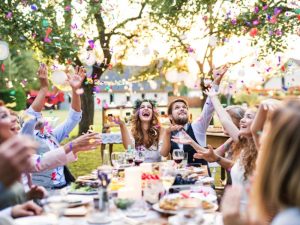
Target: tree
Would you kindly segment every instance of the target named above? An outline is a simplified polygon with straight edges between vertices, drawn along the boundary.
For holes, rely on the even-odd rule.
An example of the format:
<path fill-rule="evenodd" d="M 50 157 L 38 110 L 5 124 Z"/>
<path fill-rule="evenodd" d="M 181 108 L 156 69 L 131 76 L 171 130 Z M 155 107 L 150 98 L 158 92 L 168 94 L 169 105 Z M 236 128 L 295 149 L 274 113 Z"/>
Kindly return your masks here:
<path fill-rule="evenodd" d="M 173 43 L 169 53 L 175 55 L 172 61 L 168 62 L 167 68 L 174 64 L 178 64 L 195 54 L 196 42 L 201 43 L 206 41 L 206 45 L 202 45 L 204 53 L 202 57 L 194 57 L 198 65 L 200 73 L 199 74 L 201 90 L 205 89 L 205 79 L 212 77 L 214 65 L 214 59 L 218 53 L 218 48 L 226 45 L 226 42 L 235 35 L 239 36 L 250 36 L 252 45 L 260 48 L 260 57 L 264 57 L 268 54 L 273 54 L 280 51 L 284 51 L 286 44 L 284 40 L 288 35 L 297 33 L 299 21 L 299 12 L 295 9 L 299 8 L 299 3 L 278 0 L 268 1 L 252 1 L 242 0 L 236 1 L 214 0 L 204 0 L 200 1 L 194 0 L 187 1 L 183 0 L 165 1 L 153 0 L 153 6 L 152 18 L 156 23 L 157 29 L 164 33 L 168 32 L 169 42 Z M 248 55 L 245 55 L 228 64 L 232 66 L 242 61 Z M 190 29 L 197 33 L 191 34 Z M 185 71 L 188 68 L 180 68 Z"/>
<path fill-rule="evenodd" d="M 2 15 L 0 22 L 1 37 L 12 45 L 22 47 L 31 48 L 36 52 L 38 60 L 45 61 L 49 63 L 55 61 L 62 63 L 82 65 L 79 55 L 79 48 L 84 45 L 87 38 L 89 38 L 89 46 L 88 50 L 92 50 L 94 42 L 99 41 L 104 57 L 103 63 L 98 64 L 94 62 L 90 77 L 85 83 L 82 98 L 83 117 L 80 123 L 79 130 L 79 134 L 88 130 L 90 125 L 93 124 L 94 112 L 94 102 L 93 95 L 95 84 L 107 68 L 111 68 L 112 53 L 110 44 L 113 37 L 131 39 L 138 36 L 138 31 L 141 27 L 138 26 L 134 29 L 123 30 L 127 25 L 142 18 L 147 2 L 132 3 L 135 7 L 139 7 L 138 13 L 127 18 L 114 19 L 115 24 L 109 26 L 110 22 L 105 19 L 116 11 L 115 6 L 106 1 L 99 0 L 81 1 L 64 0 L 50 1 L 42 0 L 32 4 L 25 0 L 21 1 L 12 0 L 3 2 L 0 11 Z M 83 19 L 85 31 L 90 28 L 95 29 L 93 34 L 89 37 L 84 33 L 73 32 L 77 28 L 77 24 L 73 22 L 73 17 L 83 11 L 88 15 Z"/>

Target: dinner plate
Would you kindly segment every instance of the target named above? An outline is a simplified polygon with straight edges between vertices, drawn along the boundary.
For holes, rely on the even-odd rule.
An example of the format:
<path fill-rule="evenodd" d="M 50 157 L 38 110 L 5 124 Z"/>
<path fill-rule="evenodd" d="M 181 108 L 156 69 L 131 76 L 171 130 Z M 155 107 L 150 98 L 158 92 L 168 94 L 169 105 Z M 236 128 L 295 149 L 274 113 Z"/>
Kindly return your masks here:
<path fill-rule="evenodd" d="M 69 191 L 68 194 L 75 195 L 95 195 L 99 193 L 96 191 L 85 192 L 83 191 Z"/>
<path fill-rule="evenodd" d="M 58 222 L 55 216 L 47 215 L 49 216 L 44 215 L 46 216 L 31 216 L 19 218 L 14 220 L 15 224 L 18 225 L 52 225 Z"/>

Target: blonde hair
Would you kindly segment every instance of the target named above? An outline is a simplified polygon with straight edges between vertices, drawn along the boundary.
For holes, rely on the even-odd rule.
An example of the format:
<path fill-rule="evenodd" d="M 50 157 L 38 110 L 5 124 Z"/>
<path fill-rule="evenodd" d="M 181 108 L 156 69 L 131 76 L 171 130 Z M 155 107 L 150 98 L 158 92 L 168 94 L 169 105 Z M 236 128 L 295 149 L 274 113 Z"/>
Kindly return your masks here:
<path fill-rule="evenodd" d="M 235 105 L 230 105 L 225 108 L 226 111 L 230 116 L 234 124 L 239 128 L 240 125 L 239 124 L 240 120 L 244 117 L 245 112 L 245 108 L 244 110 L 241 106 Z"/>
<path fill-rule="evenodd" d="M 253 198 L 256 214 L 260 219 L 265 220 L 274 216 L 280 209 L 288 207 L 300 207 L 300 165 L 299 161 L 300 157 L 300 102 L 299 100 L 288 100 L 284 107 L 278 109 L 269 115 L 268 116 L 264 138 L 262 142 L 259 159 L 257 163 L 257 174 L 254 185 L 253 192 Z"/>

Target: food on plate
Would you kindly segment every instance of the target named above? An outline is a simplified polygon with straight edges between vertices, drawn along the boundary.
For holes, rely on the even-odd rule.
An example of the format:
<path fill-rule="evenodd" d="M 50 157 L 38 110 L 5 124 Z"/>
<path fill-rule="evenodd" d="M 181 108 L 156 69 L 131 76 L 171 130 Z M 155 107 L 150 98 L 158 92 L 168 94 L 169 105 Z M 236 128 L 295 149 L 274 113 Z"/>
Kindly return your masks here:
<path fill-rule="evenodd" d="M 122 209 L 126 209 L 134 203 L 134 201 L 129 199 L 123 199 L 117 198 L 119 199 L 115 199 L 114 202 L 117 207 L 117 208 Z"/>
<path fill-rule="evenodd" d="M 203 200 L 201 204 L 203 209 L 206 210 L 214 208 L 214 204 L 205 200 Z"/>
<path fill-rule="evenodd" d="M 201 206 L 202 200 L 195 198 L 184 198 L 186 199 L 181 199 L 180 202 L 180 207 L 183 208 L 197 208 Z"/>
<path fill-rule="evenodd" d="M 177 210 L 179 206 L 179 203 L 181 198 L 179 197 L 175 198 L 165 198 L 160 201 L 159 206 L 161 209 L 168 210 Z"/>
<path fill-rule="evenodd" d="M 191 184 L 195 184 L 197 180 L 198 179 L 191 177 L 193 178 L 184 178 L 181 174 L 177 174 L 175 178 L 174 184 L 172 185 L 178 185 Z"/>
<path fill-rule="evenodd" d="M 83 184 L 79 182 L 74 182 L 76 183 L 71 183 L 69 191 L 71 192 L 86 193 L 93 192 L 97 192 L 97 188 L 95 187 L 89 186 L 85 184 Z"/>

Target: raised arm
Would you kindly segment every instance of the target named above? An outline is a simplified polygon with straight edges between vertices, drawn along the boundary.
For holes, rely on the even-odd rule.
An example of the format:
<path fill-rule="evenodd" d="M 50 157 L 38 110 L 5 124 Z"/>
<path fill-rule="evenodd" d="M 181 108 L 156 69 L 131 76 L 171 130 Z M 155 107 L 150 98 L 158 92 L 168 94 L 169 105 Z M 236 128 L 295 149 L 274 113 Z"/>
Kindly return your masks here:
<path fill-rule="evenodd" d="M 281 104 L 281 102 L 277 100 L 273 99 L 267 99 L 263 101 L 262 101 L 259 107 L 259 109 L 252 123 L 251 128 L 251 132 L 257 149 L 259 149 L 260 145 L 259 141 L 260 135 L 262 131 L 269 111 L 273 111 L 278 108 Z"/>
<path fill-rule="evenodd" d="M 191 124 L 196 138 L 198 142 L 201 146 L 206 146 L 206 132 L 212 118 L 214 110 L 214 108 L 210 98 L 208 97 L 203 107 L 203 109 L 200 116 Z M 214 81 L 211 88 L 218 92 L 219 86 L 219 85 L 223 77 L 227 70 L 226 66 L 214 71 Z"/>
<path fill-rule="evenodd" d="M 45 99 L 48 89 L 49 85 L 48 76 L 48 69 L 46 65 L 45 64 L 41 64 L 39 68 L 37 73 L 40 84 L 40 89 L 35 99 L 31 105 L 31 108 L 36 112 L 41 112 L 44 106 Z"/>
<path fill-rule="evenodd" d="M 234 142 L 238 142 L 239 140 L 239 130 L 233 122 L 230 116 L 223 107 L 220 102 L 217 96 L 217 93 L 213 88 L 206 92 L 205 92 L 210 98 L 216 112 L 222 125 L 227 131 L 228 132 L 230 137 L 232 138 Z"/>
<path fill-rule="evenodd" d="M 72 89 L 72 95 L 71 108 L 67 120 L 61 124 L 53 130 L 53 134 L 59 142 L 66 138 L 69 134 L 80 121 L 82 116 L 81 105 L 80 95 L 78 92 L 85 77 L 85 70 L 83 67 L 79 67 L 77 66 L 75 70 L 75 74 L 71 75 L 67 73 L 68 79 L 68 81 Z"/>

